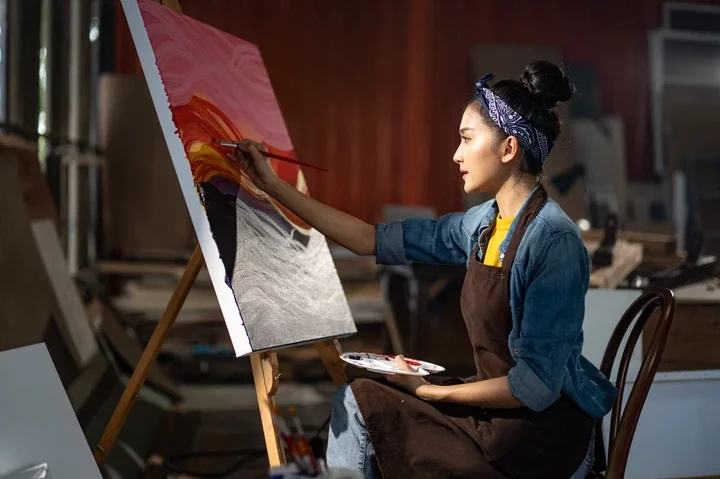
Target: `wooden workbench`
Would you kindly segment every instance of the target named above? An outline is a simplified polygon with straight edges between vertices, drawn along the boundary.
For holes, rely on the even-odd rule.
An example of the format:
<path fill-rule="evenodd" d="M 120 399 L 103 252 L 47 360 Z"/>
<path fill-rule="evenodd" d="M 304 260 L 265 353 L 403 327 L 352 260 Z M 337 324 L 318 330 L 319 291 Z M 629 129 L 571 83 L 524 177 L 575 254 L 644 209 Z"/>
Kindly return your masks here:
<path fill-rule="evenodd" d="M 595 288 L 610 289 L 614 289 L 634 270 L 642 263 L 643 257 L 643 244 L 630 242 L 618 238 L 615 244 L 613 251 L 613 259 L 611 265 L 606 267 L 593 267 L 590 279 L 590 287 Z M 586 240 L 585 244 L 588 251 L 592 257 L 599 244 L 599 241 L 590 241 Z"/>
<path fill-rule="evenodd" d="M 720 280 L 714 278 L 709 280 L 674 289 L 676 297 L 676 308 L 675 315 L 663 356 L 658 371 L 679 371 L 720 370 L 720 349 L 717 344 L 720 339 Z M 643 343 L 648 344 L 655 325 L 653 317 L 653 323 L 649 324 L 643 336 Z"/>

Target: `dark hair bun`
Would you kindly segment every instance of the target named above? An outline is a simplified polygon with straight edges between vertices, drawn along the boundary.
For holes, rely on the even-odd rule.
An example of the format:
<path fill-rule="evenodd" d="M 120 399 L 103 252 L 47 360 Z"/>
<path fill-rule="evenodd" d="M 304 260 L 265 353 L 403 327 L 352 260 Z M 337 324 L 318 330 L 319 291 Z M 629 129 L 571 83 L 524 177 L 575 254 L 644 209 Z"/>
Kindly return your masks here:
<path fill-rule="evenodd" d="M 570 100 L 575 90 L 574 86 L 570 80 L 557 65 L 546 61 L 536 61 L 527 65 L 521 75 L 522 82 L 543 105 L 551 109 L 557 106 L 558 103 Z"/>

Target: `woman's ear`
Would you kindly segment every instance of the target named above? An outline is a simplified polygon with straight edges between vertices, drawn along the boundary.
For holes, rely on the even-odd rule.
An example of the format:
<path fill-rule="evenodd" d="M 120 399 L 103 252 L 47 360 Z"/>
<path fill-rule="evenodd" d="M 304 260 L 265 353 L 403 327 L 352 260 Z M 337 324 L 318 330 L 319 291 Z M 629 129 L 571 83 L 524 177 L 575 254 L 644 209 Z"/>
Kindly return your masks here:
<path fill-rule="evenodd" d="M 509 136 L 503 140 L 500 145 L 501 161 L 506 164 L 508 164 L 516 158 L 520 156 L 520 146 L 518 140 L 515 136 Z"/>

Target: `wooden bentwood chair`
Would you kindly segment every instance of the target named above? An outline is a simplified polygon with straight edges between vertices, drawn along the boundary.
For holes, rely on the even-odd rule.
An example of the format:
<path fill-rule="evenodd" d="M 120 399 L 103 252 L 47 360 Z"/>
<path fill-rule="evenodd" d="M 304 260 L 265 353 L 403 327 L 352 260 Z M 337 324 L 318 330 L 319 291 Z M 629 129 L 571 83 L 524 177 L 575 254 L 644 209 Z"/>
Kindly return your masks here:
<path fill-rule="evenodd" d="M 617 377 L 615 383 L 619 393 L 612 410 L 609 438 L 609 456 L 604 475 L 593 470 L 588 478 L 620 479 L 624 477 L 630 449 L 636 428 L 665 347 L 675 310 L 675 297 L 671 290 L 664 288 L 658 288 L 645 293 L 641 296 L 626 310 L 615 329 L 608 343 L 600 368 L 604 375 L 610 379 L 617 354 L 623 340 L 629 330 L 631 330 L 621 357 Z M 624 410 L 622 406 L 625 384 L 632 353 L 649 319 L 659 308 L 660 317 L 626 404 Z M 601 430 L 598 426 L 596 437 L 596 452 L 602 451 L 602 436 L 598 437 Z"/>

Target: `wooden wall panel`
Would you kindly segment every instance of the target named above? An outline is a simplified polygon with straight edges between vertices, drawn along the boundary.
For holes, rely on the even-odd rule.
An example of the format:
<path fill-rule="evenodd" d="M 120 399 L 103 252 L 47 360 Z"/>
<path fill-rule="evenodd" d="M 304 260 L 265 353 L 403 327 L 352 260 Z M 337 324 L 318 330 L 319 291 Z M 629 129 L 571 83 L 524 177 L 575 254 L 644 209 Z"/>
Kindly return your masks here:
<path fill-rule="evenodd" d="M 148 88 L 143 78 L 135 75 L 104 74 L 100 77 L 98 99 L 99 142 L 105 152 L 104 185 L 106 196 L 103 215 L 106 241 L 106 254 L 131 258 L 181 258 L 194 248 L 196 242 L 193 228 L 161 129 Z"/>
<path fill-rule="evenodd" d="M 473 90 L 467 58 L 471 44 L 492 42 L 555 45 L 567 62 L 594 63 L 600 75 L 602 107 L 606 113 L 621 117 L 625 125 L 629 179 L 648 179 L 652 168 L 649 129 L 647 30 L 659 26 L 662 0 L 609 0 L 601 2 L 569 0 L 518 0 L 509 4 L 502 0 L 303 0 L 180 0 L 184 13 L 259 45 L 265 61 L 299 158 L 331 168 L 330 174 L 307 170 L 307 179 L 314 197 L 370 221 L 378 220 L 383 203 L 428 204 L 442 213 L 462 209 L 461 181 L 451 158 L 457 144 L 457 129 L 464 105 Z M 120 6 L 117 7 L 117 71 L 124 74 L 141 72 Z"/>
<path fill-rule="evenodd" d="M 58 225 L 58 216 L 55 205 L 52 199 L 44 176 L 39 163 L 37 145 L 19 136 L 6 134 L 0 134 L 0 150 L 3 156 L 14 159 L 17 165 L 23 200 L 27 208 L 27 213 L 30 220 L 49 219 Z"/>

